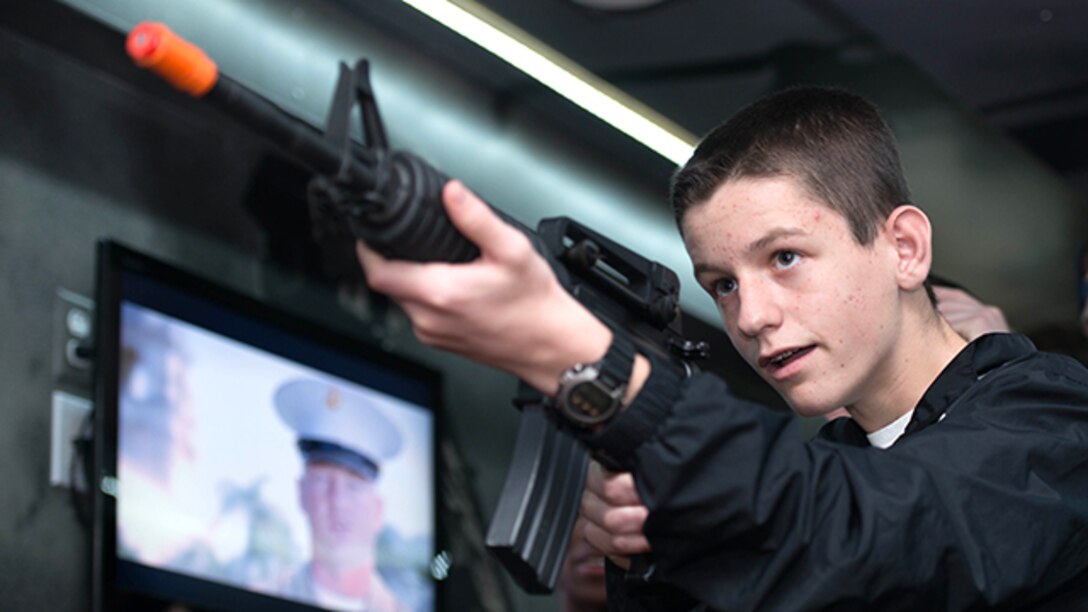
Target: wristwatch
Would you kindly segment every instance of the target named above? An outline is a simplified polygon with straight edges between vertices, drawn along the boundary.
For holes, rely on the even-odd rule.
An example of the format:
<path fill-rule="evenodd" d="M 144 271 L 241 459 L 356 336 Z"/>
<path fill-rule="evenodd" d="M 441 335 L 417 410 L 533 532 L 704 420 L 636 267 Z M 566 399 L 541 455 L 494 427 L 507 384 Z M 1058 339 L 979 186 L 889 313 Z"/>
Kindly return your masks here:
<path fill-rule="evenodd" d="M 558 414 L 570 424 L 580 428 L 589 428 L 606 422 L 616 415 L 622 405 L 634 362 L 635 349 L 632 343 L 618 334 L 614 334 L 612 344 L 601 361 L 588 364 L 576 364 L 561 375 L 555 402 Z"/>

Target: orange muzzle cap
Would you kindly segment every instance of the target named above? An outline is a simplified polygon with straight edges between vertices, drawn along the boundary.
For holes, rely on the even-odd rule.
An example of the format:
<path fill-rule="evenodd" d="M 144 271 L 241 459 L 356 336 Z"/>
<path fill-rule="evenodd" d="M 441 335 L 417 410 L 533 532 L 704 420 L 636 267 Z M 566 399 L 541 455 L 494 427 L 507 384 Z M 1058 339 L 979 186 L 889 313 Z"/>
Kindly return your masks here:
<path fill-rule="evenodd" d="M 144 22 L 139 24 L 131 30 L 126 40 L 126 51 L 137 65 L 151 70 L 159 75 L 175 87 L 195 97 L 202 97 L 214 86 L 218 79 L 218 70 L 216 64 L 198 47 L 178 36 L 162 23 Z"/>

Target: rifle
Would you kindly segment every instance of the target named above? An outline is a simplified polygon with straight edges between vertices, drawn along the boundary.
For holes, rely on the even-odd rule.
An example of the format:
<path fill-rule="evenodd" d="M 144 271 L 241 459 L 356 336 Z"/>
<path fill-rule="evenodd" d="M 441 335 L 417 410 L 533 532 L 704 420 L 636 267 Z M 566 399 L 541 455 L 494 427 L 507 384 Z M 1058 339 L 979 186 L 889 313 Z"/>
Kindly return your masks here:
<path fill-rule="evenodd" d="M 417 155 L 389 148 L 364 59 L 351 68 L 342 63 L 324 134 L 239 83 L 219 73 L 215 63 L 200 50 L 158 23 L 142 23 L 130 31 L 125 49 L 138 65 L 152 70 L 179 89 L 208 102 L 268 140 L 314 173 L 309 192 L 312 204 L 345 220 L 352 233 L 387 258 L 426 261 L 467 262 L 477 257 L 480 251 L 453 227 L 442 204 L 441 191 L 448 178 Z M 485 542 L 522 589 L 532 593 L 548 593 L 554 588 L 577 516 L 589 458 L 585 446 L 551 417 L 546 398 L 522 382 L 515 402 L 522 410 L 512 462 Z M 680 331 L 679 282 L 675 273 L 661 264 L 646 259 L 567 217 L 543 219 L 534 231 L 496 209 L 496 214 L 524 233 L 551 266 L 564 288 L 611 328 L 614 334 L 624 335 L 643 352 L 663 356 L 690 374 L 689 360 L 707 355 L 706 343 L 684 340 Z M 352 139 L 350 132 L 352 112 L 357 106 L 363 132 L 361 144 Z"/>

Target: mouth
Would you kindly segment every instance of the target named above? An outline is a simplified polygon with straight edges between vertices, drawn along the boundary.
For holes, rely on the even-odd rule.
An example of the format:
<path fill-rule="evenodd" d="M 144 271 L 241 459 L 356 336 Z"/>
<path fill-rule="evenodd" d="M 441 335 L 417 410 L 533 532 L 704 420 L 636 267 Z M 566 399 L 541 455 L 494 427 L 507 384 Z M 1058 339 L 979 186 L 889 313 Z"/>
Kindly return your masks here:
<path fill-rule="evenodd" d="M 345 534 L 350 532 L 353 527 L 353 521 L 350 520 L 344 517 L 338 517 L 334 516 L 329 519 L 328 526 L 329 531 L 336 534 Z"/>
<path fill-rule="evenodd" d="M 811 352 L 815 347 L 813 344 L 808 346 L 791 348 L 779 351 L 760 357 L 758 362 L 761 368 L 765 369 L 773 375 L 784 374 L 787 367 L 796 362 Z"/>

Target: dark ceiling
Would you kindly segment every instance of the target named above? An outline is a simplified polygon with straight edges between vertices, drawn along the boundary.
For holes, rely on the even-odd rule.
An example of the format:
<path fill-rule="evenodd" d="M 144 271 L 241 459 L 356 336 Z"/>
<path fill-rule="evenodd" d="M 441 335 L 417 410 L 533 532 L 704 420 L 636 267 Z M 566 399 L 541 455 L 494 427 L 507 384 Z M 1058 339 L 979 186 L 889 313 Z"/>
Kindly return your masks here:
<path fill-rule="evenodd" d="M 1088 152 L 1083 144 L 1088 136 L 1088 2 L 1081 0 L 1038 1 L 1034 0 L 667 0 L 648 8 L 626 11 L 596 10 L 570 0 L 478 0 L 483 5 L 698 135 L 705 132 L 740 106 L 789 81 L 797 66 L 831 57 L 841 61 L 878 54 L 907 60 L 956 102 L 1026 146 L 1088 197 Z M 445 52 L 445 56 L 492 87 L 522 97 L 546 97 L 490 59 L 466 50 L 424 19 L 401 13 L 389 3 L 355 0 L 340 3 L 388 22 L 389 26 Z"/>
<path fill-rule="evenodd" d="M 698 135 L 715 125 L 728 111 L 760 95 L 775 78 L 783 55 L 790 53 L 863 53 L 878 49 L 903 56 L 916 65 L 950 95 L 987 122 L 1015 137 L 1088 195 L 1088 3 L 1083 0 L 961 0 L 939 1 L 899 0 L 670 0 L 647 9 L 625 12 L 594 11 L 567 0 L 481 0 L 483 4 L 591 70 L 643 100 Z"/>

